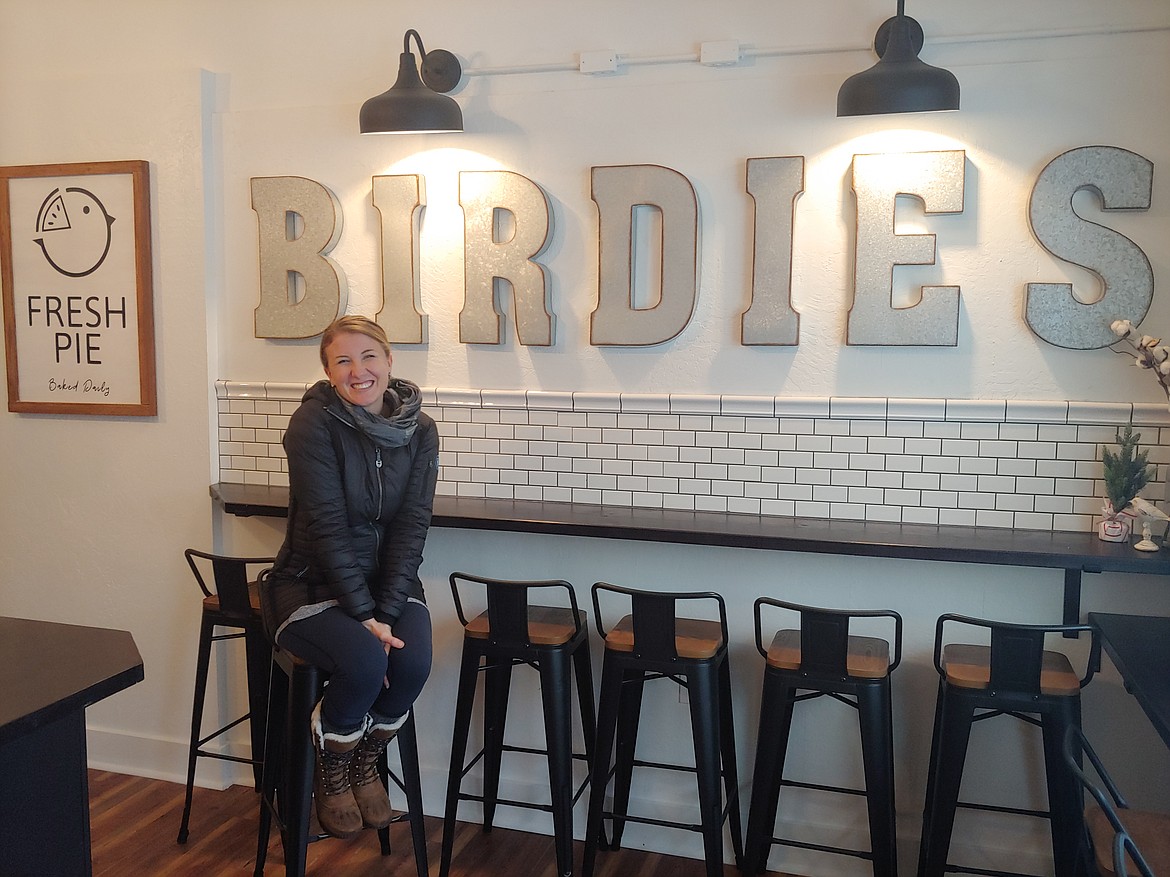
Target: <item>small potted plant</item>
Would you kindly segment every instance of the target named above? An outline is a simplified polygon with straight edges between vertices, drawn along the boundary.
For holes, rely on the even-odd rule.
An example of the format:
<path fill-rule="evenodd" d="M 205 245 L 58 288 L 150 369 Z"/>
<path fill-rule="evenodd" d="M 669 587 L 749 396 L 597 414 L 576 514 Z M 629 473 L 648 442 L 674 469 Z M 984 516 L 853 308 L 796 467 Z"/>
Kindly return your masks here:
<path fill-rule="evenodd" d="M 1134 514 L 1129 506 L 1152 478 L 1153 474 L 1147 462 L 1148 451 L 1139 450 L 1138 445 L 1140 434 L 1135 434 L 1131 426 L 1126 426 L 1125 430 L 1118 433 L 1117 442 L 1119 449 L 1116 453 L 1107 448 L 1103 448 L 1102 455 L 1106 501 L 1103 511 L 1104 518 L 1100 525 L 1099 536 L 1103 541 L 1126 542 L 1131 534 Z"/>

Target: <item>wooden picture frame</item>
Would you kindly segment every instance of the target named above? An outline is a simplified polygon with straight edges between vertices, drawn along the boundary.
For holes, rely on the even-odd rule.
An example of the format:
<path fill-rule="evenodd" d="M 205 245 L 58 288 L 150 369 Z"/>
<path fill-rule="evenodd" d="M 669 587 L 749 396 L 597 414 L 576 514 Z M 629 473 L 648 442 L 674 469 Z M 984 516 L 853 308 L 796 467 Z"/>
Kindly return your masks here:
<path fill-rule="evenodd" d="M 156 416 L 157 406 L 153 302 L 149 163 L 145 160 L 0 167 L 0 279 L 2 283 L 8 402 L 10 412 L 126 416 Z"/>

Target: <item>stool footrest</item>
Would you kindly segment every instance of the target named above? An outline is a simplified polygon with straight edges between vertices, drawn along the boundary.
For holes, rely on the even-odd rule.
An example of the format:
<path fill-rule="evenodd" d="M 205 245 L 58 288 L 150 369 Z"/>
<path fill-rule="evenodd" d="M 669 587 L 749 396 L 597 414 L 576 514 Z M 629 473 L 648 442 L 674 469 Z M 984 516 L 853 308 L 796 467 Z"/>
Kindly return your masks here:
<path fill-rule="evenodd" d="M 215 739 L 250 718 L 250 714 L 246 713 L 245 714 L 210 734 L 197 741 L 196 746 L 199 749 L 212 740 Z M 211 753 L 198 752 L 198 754 L 205 757 L 218 757 Z"/>
<path fill-rule="evenodd" d="M 545 812 L 552 812 L 552 803 L 544 804 L 511 800 L 497 797 L 494 802 L 498 805 L 504 805 L 539 810 Z M 481 803 L 485 802 L 485 797 L 479 794 L 460 792 L 457 800 L 464 801 L 472 801 Z M 577 802 L 589 784 L 589 779 L 587 776 L 577 788 L 571 799 L 573 804 Z"/>
<path fill-rule="evenodd" d="M 627 814 L 617 814 L 612 811 L 602 810 L 602 820 L 606 819 L 680 829 L 700 833 L 704 830 L 701 824 L 681 822 Z M 736 796 L 723 807 L 720 816 L 720 824 L 726 821 L 732 806 L 739 796 Z"/>
<path fill-rule="evenodd" d="M 1036 810 L 1024 808 L 959 801 L 955 803 L 957 807 L 968 809 L 1028 816 L 1047 819 L 1051 818 L 1050 812 L 1046 810 Z"/>
<path fill-rule="evenodd" d="M 972 874 L 979 875 L 985 875 L 985 877 L 1039 877 L 1029 873 L 979 868 L 971 866 L 961 866 L 947 865 L 944 869 L 944 873 Z"/>
<path fill-rule="evenodd" d="M 207 751 L 197 750 L 196 755 L 200 757 L 233 762 L 241 764 L 258 765 L 263 765 L 261 760 L 247 757 Z"/>
<path fill-rule="evenodd" d="M 780 786 L 787 787 L 799 788 L 859 796 L 867 796 L 867 790 L 842 787 L 791 780 L 781 780 Z"/>
<path fill-rule="evenodd" d="M 869 851 L 856 850 L 849 848 L 831 846 L 787 838 L 773 837 L 769 842 L 773 844 L 828 853 L 839 854 L 872 861 L 873 853 Z"/>

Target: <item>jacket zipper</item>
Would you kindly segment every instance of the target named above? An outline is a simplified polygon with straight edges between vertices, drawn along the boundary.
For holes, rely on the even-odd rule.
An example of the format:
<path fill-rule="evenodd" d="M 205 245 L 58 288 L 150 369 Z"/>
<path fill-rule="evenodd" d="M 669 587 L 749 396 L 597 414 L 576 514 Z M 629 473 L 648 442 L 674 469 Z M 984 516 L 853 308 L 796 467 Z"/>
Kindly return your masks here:
<path fill-rule="evenodd" d="M 379 447 L 374 445 L 376 476 L 378 488 L 378 499 L 377 512 L 372 526 L 376 540 L 376 546 L 380 554 L 381 532 L 376 522 L 380 521 L 384 497 L 384 490 L 381 471 L 383 466 L 381 451 Z M 326 412 L 348 427 L 356 430 L 355 426 L 325 405 Z"/>
<path fill-rule="evenodd" d="M 381 451 L 379 447 L 375 446 L 375 463 L 378 487 L 378 501 L 377 512 L 373 526 L 375 533 L 377 546 L 380 554 L 381 530 L 376 524 L 380 520 L 383 501 L 383 482 L 381 469 L 383 465 Z"/>

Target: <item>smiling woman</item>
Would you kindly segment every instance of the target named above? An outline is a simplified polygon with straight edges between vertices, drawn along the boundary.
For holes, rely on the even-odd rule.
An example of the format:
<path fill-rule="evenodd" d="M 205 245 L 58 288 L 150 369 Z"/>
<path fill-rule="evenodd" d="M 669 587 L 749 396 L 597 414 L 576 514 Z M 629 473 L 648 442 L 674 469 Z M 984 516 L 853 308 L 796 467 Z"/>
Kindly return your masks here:
<path fill-rule="evenodd" d="M 347 316 L 334 321 L 321 337 L 320 357 L 328 379 L 312 386 L 291 418 L 284 440 L 289 469 L 289 521 L 285 540 L 269 578 L 261 586 L 262 611 L 268 634 L 283 648 L 330 674 L 330 682 L 311 719 L 317 757 L 314 787 L 318 816 L 323 830 L 346 838 L 366 827 L 385 828 L 393 815 L 375 763 L 403 722 L 430 673 L 432 628 L 418 571 L 431 518 L 438 468 L 438 438 L 435 423 L 420 410 L 421 396 L 416 384 L 390 376 L 391 356 L 383 329 L 367 317 Z"/>

